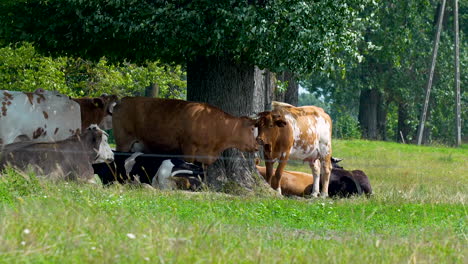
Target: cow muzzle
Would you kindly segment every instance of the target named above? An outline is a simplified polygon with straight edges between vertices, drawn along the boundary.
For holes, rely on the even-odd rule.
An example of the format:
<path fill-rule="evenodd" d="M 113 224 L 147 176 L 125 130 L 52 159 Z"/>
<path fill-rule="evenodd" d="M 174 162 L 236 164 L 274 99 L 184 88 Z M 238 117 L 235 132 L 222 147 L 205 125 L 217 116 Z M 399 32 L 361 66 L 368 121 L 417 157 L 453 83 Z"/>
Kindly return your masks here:
<path fill-rule="evenodd" d="M 264 141 L 260 138 L 257 138 L 256 140 L 259 145 L 264 145 Z"/>

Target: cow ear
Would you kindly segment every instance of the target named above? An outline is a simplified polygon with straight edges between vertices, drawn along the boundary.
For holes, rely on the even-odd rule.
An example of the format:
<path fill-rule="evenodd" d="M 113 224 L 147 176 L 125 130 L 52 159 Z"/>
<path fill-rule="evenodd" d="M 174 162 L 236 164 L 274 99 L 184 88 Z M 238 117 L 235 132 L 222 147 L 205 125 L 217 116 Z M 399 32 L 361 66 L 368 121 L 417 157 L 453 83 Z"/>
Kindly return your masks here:
<path fill-rule="evenodd" d="M 331 157 L 331 161 L 335 163 L 338 163 L 344 159 L 339 158 Z"/>
<path fill-rule="evenodd" d="M 280 114 L 273 114 L 272 117 L 275 125 L 279 127 L 283 127 L 287 124 L 286 120 L 284 120 Z"/>
<path fill-rule="evenodd" d="M 283 127 L 287 125 L 287 122 L 285 120 L 281 119 L 277 120 L 275 120 L 275 125 L 279 127 Z"/>
<path fill-rule="evenodd" d="M 96 108 L 100 108 L 104 107 L 104 102 L 102 98 L 93 98 L 92 103 L 93 101 L 93 106 L 94 104 Z"/>

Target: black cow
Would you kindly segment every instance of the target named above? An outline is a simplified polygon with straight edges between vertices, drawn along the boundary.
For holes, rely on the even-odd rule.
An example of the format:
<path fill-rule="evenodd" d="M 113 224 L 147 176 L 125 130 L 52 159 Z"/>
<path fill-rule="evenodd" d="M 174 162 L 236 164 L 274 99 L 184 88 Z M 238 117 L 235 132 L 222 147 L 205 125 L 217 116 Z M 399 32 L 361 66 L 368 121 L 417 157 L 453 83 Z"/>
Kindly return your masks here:
<path fill-rule="evenodd" d="M 333 166 L 331 179 L 330 181 L 330 185 L 333 185 L 334 195 L 341 196 L 344 194 L 348 195 L 365 193 L 368 197 L 372 194 L 372 190 L 370 182 L 368 176 L 361 170 L 357 170 L 349 171 L 338 165 L 338 163 L 343 159 L 333 158 L 332 156 L 332 166 Z"/>

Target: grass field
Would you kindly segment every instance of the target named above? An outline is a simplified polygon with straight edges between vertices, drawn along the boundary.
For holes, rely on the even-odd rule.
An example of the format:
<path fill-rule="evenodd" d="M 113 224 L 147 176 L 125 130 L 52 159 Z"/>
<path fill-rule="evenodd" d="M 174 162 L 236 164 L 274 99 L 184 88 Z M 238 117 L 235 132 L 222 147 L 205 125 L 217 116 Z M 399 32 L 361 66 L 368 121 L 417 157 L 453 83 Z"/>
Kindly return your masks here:
<path fill-rule="evenodd" d="M 363 169 L 369 177 L 375 193 L 370 199 L 359 197 L 338 200 L 328 199 L 297 199 L 248 196 L 240 197 L 217 193 L 190 193 L 179 191 L 166 192 L 117 186 L 110 188 L 72 183 L 40 180 L 30 175 L 19 175 L 10 171 L 0 178 L 0 263 L 315 263 L 467 263 L 468 235 L 466 202 L 468 193 L 468 145 L 461 148 L 427 147 L 368 141 L 346 141 L 334 140 L 334 156 L 344 158 L 342 165 L 348 169 Z M 291 170 L 309 171 L 305 165 L 295 162 L 287 166 Z"/>

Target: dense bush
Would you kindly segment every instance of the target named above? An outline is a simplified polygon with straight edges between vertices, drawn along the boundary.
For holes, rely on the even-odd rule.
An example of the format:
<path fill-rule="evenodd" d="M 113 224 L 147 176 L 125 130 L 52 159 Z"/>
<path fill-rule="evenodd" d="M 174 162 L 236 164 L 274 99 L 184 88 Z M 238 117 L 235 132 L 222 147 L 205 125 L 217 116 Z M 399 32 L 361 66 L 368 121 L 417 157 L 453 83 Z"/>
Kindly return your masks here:
<path fill-rule="evenodd" d="M 38 53 L 31 43 L 23 43 L 18 45 L 0 48 L 0 89 L 24 91 L 33 91 L 38 88 L 49 90 L 55 90 L 74 97 L 91 96 L 97 96 L 103 93 L 114 94 L 119 96 L 132 95 L 143 95 L 146 87 L 154 83 L 159 86 L 159 96 L 169 98 L 184 98 L 186 85 L 185 73 L 180 66 L 172 66 L 164 65 L 158 62 L 147 62 L 143 65 L 137 65 L 125 62 L 117 65 L 111 64 L 103 57 L 97 62 L 86 61 L 80 58 L 60 57 L 55 58 L 44 56 Z"/>

